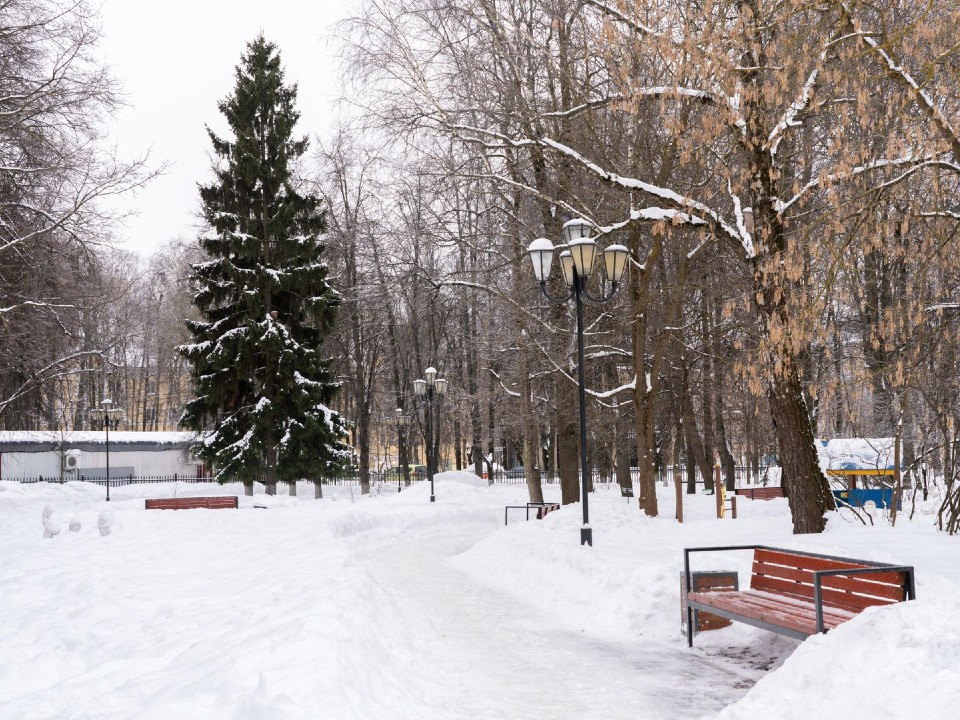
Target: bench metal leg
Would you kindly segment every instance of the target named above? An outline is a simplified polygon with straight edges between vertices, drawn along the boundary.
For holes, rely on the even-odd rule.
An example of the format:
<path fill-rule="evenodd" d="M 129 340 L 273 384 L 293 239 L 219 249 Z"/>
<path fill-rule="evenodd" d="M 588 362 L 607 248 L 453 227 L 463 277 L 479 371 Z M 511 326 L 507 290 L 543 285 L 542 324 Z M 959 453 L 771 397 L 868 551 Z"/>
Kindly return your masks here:
<path fill-rule="evenodd" d="M 688 648 L 693 648 L 693 639 L 694 629 L 693 625 L 694 619 L 694 609 L 688 605 L 687 608 L 687 638 Z"/>

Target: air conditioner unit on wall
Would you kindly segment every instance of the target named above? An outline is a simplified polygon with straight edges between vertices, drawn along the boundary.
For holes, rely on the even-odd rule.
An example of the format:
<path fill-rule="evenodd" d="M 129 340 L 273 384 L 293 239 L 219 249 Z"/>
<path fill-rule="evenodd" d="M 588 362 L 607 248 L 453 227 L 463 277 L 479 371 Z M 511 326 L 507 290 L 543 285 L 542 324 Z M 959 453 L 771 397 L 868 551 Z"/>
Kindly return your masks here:
<path fill-rule="evenodd" d="M 80 450 L 72 449 L 65 452 L 62 459 L 63 463 L 63 469 L 69 471 L 79 471 L 82 452 Z"/>

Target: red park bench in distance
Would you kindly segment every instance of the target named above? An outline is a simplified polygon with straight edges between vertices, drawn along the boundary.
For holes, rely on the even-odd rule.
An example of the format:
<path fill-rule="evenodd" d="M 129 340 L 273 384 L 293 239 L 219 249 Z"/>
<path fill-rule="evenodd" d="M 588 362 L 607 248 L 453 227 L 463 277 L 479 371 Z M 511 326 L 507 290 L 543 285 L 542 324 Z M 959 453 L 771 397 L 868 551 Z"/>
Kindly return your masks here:
<path fill-rule="evenodd" d="M 223 496 L 178 497 L 174 498 L 151 498 L 145 500 L 145 509 L 166 509 L 170 510 L 191 509 L 238 509 L 238 497 L 233 495 Z"/>

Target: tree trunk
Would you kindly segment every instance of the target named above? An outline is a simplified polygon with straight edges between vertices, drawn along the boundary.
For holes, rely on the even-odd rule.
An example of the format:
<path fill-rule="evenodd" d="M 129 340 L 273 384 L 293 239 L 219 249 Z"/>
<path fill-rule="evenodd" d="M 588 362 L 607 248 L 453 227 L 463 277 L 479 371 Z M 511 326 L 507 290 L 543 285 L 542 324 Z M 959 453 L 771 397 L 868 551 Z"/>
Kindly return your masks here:
<path fill-rule="evenodd" d="M 543 502 L 543 495 L 539 465 L 539 437 L 533 412 L 532 403 L 532 389 L 530 380 L 529 361 L 530 348 L 525 333 L 521 332 L 520 363 L 519 372 L 520 410 L 523 433 L 523 455 L 524 473 L 530 502 Z"/>
<path fill-rule="evenodd" d="M 833 497 L 827 481 L 820 468 L 800 381 L 794 365 L 783 370 L 785 376 L 778 376 L 772 384 L 768 396 L 774 428 L 779 442 L 779 449 L 782 471 L 782 482 L 789 501 L 795 534 L 814 533 L 822 532 L 826 524 L 824 513 L 835 508 Z"/>
<path fill-rule="evenodd" d="M 276 495 L 277 481 L 277 460 L 276 441 L 272 430 L 268 429 L 265 434 L 266 456 L 266 463 L 264 481 L 266 495 Z"/>
<path fill-rule="evenodd" d="M 562 505 L 580 501 L 579 454 L 579 434 L 577 414 L 578 402 L 576 385 L 565 378 L 558 376 L 556 380 L 557 467 L 561 488 Z"/>
<path fill-rule="evenodd" d="M 459 418 L 459 414 L 456 414 L 453 425 L 454 439 L 455 464 L 456 470 L 461 471 L 464 466 L 462 428 L 461 423 Z"/>
<path fill-rule="evenodd" d="M 687 371 L 684 367 L 683 374 L 683 385 L 681 395 L 681 408 L 688 452 L 688 465 L 691 460 L 699 470 L 704 480 L 704 490 L 714 490 L 712 465 L 706 455 L 697 427 L 692 401 L 689 390 Z"/>
<path fill-rule="evenodd" d="M 723 413 L 723 393 L 720 382 L 715 387 L 715 392 L 714 396 L 716 403 L 714 414 L 716 426 L 716 433 L 715 437 L 722 467 L 726 490 L 733 492 L 736 486 L 736 464 L 729 447 Z"/>
<path fill-rule="evenodd" d="M 630 498 L 633 488 L 630 459 L 631 460 L 627 430 L 629 423 L 629 419 L 621 410 L 616 420 L 616 440 L 614 450 L 614 464 L 616 479 L 623 495 Z"/>
<path fill-rule="evenodd" d="M 370 426 L 371 416 L 367 409 L 369 398 L 358 398 L 357 408 L 359 412 L 357 427 L 359 478 L 361 493 L 363 495 L 369 494 L 371 489 L 370 480 Z"/>

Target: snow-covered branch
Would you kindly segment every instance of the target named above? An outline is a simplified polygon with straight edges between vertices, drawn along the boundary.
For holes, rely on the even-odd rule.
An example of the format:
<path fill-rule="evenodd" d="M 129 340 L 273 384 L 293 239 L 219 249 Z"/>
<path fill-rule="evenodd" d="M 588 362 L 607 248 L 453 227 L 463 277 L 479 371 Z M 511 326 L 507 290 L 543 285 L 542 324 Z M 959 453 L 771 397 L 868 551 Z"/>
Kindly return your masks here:
<path fill-rule="evenodd" d="M 675 206 L 673 209 L 680 209 L 691 212 L 717 233 L 742 244 L 742 239 L 737 230 L 725 222 L 719 213 L 704 204 L 689 197 L 684 196 L 672 190 L 636 179 L 623 176 L 608 171 L 587 159 L 571 148 L 550 138 L 543 138 L 540 143 L 557 151 L 594 173 L 598 177 L 610 183 L 626 189 L 637 190 L 659 198 Z"/>
<path fill-rule="evenodd" d="M 941 167 L 949 169 L 960 174 L 960 168 L 957 164 L 928 157 L 922 158 L 915 158 L 912 154 L 899 158 L 888 159 L 884 158 L 852 168 L 846 172 L 823 174 L 809 181 L 791 198 L 785 202 L 778 199 L 774 201 L 774 209 L 778 212 L 783 212 L 787 210 L 811 190 L 820 187 L 827 187 L 843 180 L 849 180 L 876 170 L 902 166 L 910 166 L 910 170 L 896 180 L 898 181 L 923 168 L 930 167 Z M 892 184 L 888 182 L 885 186 Z"/>
<path fill-rule="evenodd" d="M 5 307 L 0 307 L 0 314 L 7 313 L 26 306 L 57 309 L 74 309 L 79 306 L 72 304 L 57 304 L 40 301 L 35 301 L 27 300 Z"/>
<path fill-rule="evenodd" d="M 585 0 L 585 4 L 590 5 L 609 17 L 627 26 L 631 29 L 641 34 L 656 37 L 662 37 L 660 33 L 651 27 L 644 24 L 633 18 L 627 16 L 619 10 L 606 2 L 599 0 Z"/>
<path fill-rule="evenodd" d="M 503 391 L 509 396 L 518 398 L 521 397 L 521 393 L 516 391 L 510 390 L 506 385 L 501 377 L 494 369 L 488 368 L 490 373 L 498 382 Z"/>
<path fill-rule="evenodd" d="M 102 350 L 79 351 L 59 358 L 36 371 L 18 387 L 4 399 L 0 400 L 0 415 L 4 412 L 7 406 L 19 399 L 41 383 L 51 378 L 77 374 L 85 371 L 77 368 L 75 362 L 86 357 L 102 357 Z"/>
<path fill-rule="evenodd" d="M 820 66 L 825 60 L 827 51 L 825 47 L 819 56 L 817 66 L 810 73 L 799 95 L 790 106 L 771 132 L 767 140 L 768 151 L 773 155 L 777 153 L 779 146 L 785 135 L 786 130 L 790 127 L 795 127 L 801 124 L 797 119 L 800 114 L 807 110 L 815 94 L 816 84 Z"/>
<path fill-rule="evenodd" d="M 876 55 L 887 70 L 889 76 L 904 88 L 917 104 L 930 118 L 939 135 L 949 143 L 955 158 L 960 158 L 960 136 L 949 120 L 938 107 L 930 95 L 904 66 L 900 63 L 874 39 L 875 33 L 864 31 L 853 17 L 850 7 L 841 2 L 843 14 L 850 31 L 850 35 L 857 38 Z"/>
<path fill-rule="evenodd" d="M 590 110 L 608 106 L 620 102 L 627 102 L 635 99 L 686 98 L 696 99 L 705 103 L 714 102 L 715 98 L 712 93 L 700 89 L 677 86 L 653 86 L 640 88 L 627 94 L 617 93 L 604 98 L 586 102 L 566 110 L 543 113 L 540 117 L 545 118 L 570 118 Z"/>

